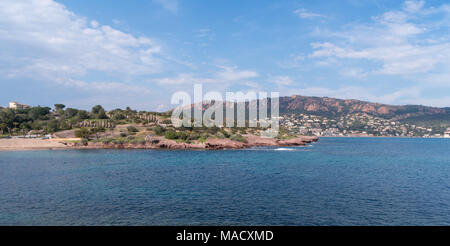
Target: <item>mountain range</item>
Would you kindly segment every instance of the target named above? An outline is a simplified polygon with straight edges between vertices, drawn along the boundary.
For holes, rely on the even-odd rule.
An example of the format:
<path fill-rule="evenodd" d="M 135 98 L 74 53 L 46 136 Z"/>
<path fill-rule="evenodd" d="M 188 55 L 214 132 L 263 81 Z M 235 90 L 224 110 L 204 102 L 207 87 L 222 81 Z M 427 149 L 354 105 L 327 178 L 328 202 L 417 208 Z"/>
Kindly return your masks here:
<path fill-rule="evenodd" d="M 390 120 L 419 125 L 439 127 L 450 127 L 450 107 L 446 107 L 442 108 L 418 105 L 391 105 L 364 101 L 352 99 L 340 99 L 325 97 L 313 97 L 294 95 L 289 97 L 280 97 L 280 114 L 302 114 L 324 116 L 332 118 L 342 116 L 354 114 L 365 114 Z"/>
<path fill-rule="evenodd" d="M 450 107 L 442 108 L 417 105 L 405 105 L 399 106 L 375 103 L 351 99 L 340 99 L 325 97 L 311 97 L 295 95 L 288 97 L 280 97 L 280 113 L 299 113 L 314 114 L 332 116 L 336 116 L 345 114 L 362 113 L 383 118 L 397 120 L 403 120 L 413 118 L 425 118 L 433 116 L 448 117 L 450 116 Z"/>
<path fill-rule="evenodd" d="M 314 97 L 308 96 L 294 95 L 279 98 L 279 105 L 280 115 L 291 114 L 300 114 L 320 116 L 331 118 L 359 114 L 364 114 L 389 120 L 413 124 L 421 126 L 436 127 L 441 128 L 450 127 L 450 107 L 434 107 L 419 105 L 391 105 L 364 101 L 352 99 L 341 99 L 326 97 Z M 203 103 L 203 109 L 208 108 L 211 104 Z M 249 103 L 254 106 L 255 101 Z M 250 104 L 247 103 L 246 108 Z"/>

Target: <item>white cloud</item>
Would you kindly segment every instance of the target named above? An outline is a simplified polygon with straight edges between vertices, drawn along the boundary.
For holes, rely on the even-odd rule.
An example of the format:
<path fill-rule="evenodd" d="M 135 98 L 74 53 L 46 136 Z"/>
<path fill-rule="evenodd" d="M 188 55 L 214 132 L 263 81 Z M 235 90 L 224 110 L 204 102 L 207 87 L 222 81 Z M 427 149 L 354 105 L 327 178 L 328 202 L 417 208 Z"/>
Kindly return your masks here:
<path fill-rule="evenodd" d="M 308 87 L 300 89 L 293 89 L 289 90 L 287 95 L 294 95 L 315 96 L 328 97 L 344 99 L 356 99 L 368 101 L 388 104 L 399 103 L 407 103 L 412 102 L 421 95 L 421 89 L 417 87 L 406 88 L 382 95 L 376 95 L 370 92 L 369 88 L 365 88 L 356 86 L 347 86 L 333 89 L 322 87 Z"/>
<path fill-rule="evenodd" d="M 238 81 L 242 81 L 247 79 L 254 78 L 259 76 L 257 72 L 249 70 L 240 70 L 235 66 L 217 66 L 222 70 L 217 72 L 210 77 L 206 77 L 196 76 L 190 73 L 183 73 L 179 74 L 175 77 L 158 78 L 150 80 L 150 82 L 155 82 L 160 84 L 173 85 L 177 84 L 182 85 L 198 83 L 219 83 L 226 84 Z"/>
<path fill-rule="evenodd" d="M 435 70 L 441 65 L 448 67 L 450 64 L 450 42 L 447 37 L 443 36 L 439 39 L 430 39 L 429 31 L 430 27 L 437 28 L 439 20 L 429 24 L 425 23 L 416 23 L 417 18 L 426 15 L 430 15 L 437 12 L 424 9 L 424 1 L 406 1 L 404 10 L 387 12 L 382 15 L 373 18 L 373 23 L 352 25 L 349 30 L 334 33 L 331 35 L 339 41 L 317 42 L 312 44 L 314 51 L 309 57 L 327 59 L 334 58 L 358 60 L 365 60 L 381 64 L 381 67 L 365 71 L 366 73 L 408 76 L 412 74 L 427 73 Z"/>
<path fill-rule="evenodd" d="M 221 66 L 219 67 L 223 69 L 223 71 L 217 73 L 217 78 L 218 80 L 227 81 L 236 81 L 246 79 L 254 78 L 260 76 L 257 72 L 249 70 L 238 70 L 236 66 L 231 67 L 229 66 Z"/>
<path fill-rule="evenodd" d="M 303 19 L 323 18 L 327 18 L 327 16 L 321 14 L 310 12 L 305 9 L 301 8 L 303 9 L 298 9 L 293 12 L 298 16 Z"/>
<path fill-rule="evenodd" d="M 278 66 L 285 69 L 294 68 L 301 69 L 303 64 L 301 63 L 308 57 L 302 54 L 301 55 L 295 54 L 291 54 L 288 59 L 287 59 L 283 61 L 277 62 Z"/>
<path fill-rule="evenodd" d="M 288 76 L 276 76 L 272 78 L 271 81 L 279 86 L 285 86 L 294 84 L 294 81 Z"/>
<path fill-rule="evenodd" d="M 159 112 L 165 111 L 170 109 L 169 107 L 164 104 L 161 104 L 156 107 L 156 111 Z"/>
<path fill-rule="evenodd" d="M 62 85 L 79 89 L 89 91 L 96 91 L 96 93 L 102 93 L 119 92 L 123 95 L 128 94 L 134 95 L 139 94 L 146 94 L 151 93 L 149 89 L 145 87 L 125 84 L 120 82 L 87 82 L 78 80 L 70 79 L 56 79 L 55 81 L 60 85 Z"/>
<path fill-rule="evenodd" d="M 410 88 L 406 88 L 395 91 L 391 93 L 386 94 L 379 97 L 378 96 L 378 101 L 384 102 L 387 103 L 392 103 L 397 101 L 400 102 L 404 102 L 404 101 L 409 99 L 410 98 L 416 98 L 420 97 L 421 93 L 421 89 L 417 87 L 412 87 Z"/>
<path fill-rule="evenodd" d="M 421 105 L 439 107 L 448 107 L 450 104 L 450 97 L 444 97 L 442 98 L 413 98 L 406 100 L 402 101 L 406 104 L 412 104 L 417 105 L 417 104 Z"/>
<path fill-rule="evenodd" d="M 351 77 L 355 78 L 362 79 L 366 78 L 369 74 L 369 73 L 364 71 L 363 69 L 355 67 L 351 67 L 343 69 L 339 72 L 342 75 L 347 77 Z"/>
<path fill-rule="evenodd" d="M 200 83 L 217 83 L 218 81 L 214 79 L 208 78 L 201 78 L 197 77 L 196 78 L 194 74 L 187 74 L 181 73 L 183 74 L 179 74 L 175 77 L 173 77 L 159 78 L 150 80 L 150 82 L 155 82 L 160 84 L 171 85 L 182 85 Z"/>
<path fill-rule="evenodd" d="M 418 1 L 414 1 L 408 0 L 409 1 L 405 1 L 405 8 L 404 6 L 405 11 L 409 12 L 414 13 L 418 11 L 424 7 L 425 3 L 426 2 L 422 0 Z"/>
<path fill-rule="evenodd" d="M 197 31 L 195 36 L 198 38 L 203 38 L 209 40 L 213 40 L 215 39 L 215 35 L 213 31 L 211 29 L 207 28 L 202 28 Z"/>
<path fill-rule="evenodd" d="M 99 27 L 99 23 L 97 21 L 93 20 L 92 22 L 91 20 L 91 25 L 94 29 L 95 28 Z"/>
<path fill-rule="evenodd" d="M 425 84 L 428 88 L 443 88 L 447 91 L 450 87 L 450 73 L 446 72 L 442 72 L 440 73 L 436 73 L 428 74 L 416 77 L 416 81 L 419 83 Z"/>
<path fill-rule="evenodd" d="M 173 13 L 177 13 L 179 8 L 179 5 L 177 0 L 155 0 L 153 1 L 159 4 L 165 9 Z"/>
<path fill-rule="evenodd" d="M 24 77 L 51 82 L 57 80 L 66 80 L 68 84 L 75 77 L 85 76 L 93 72 L 98 72 L 126 78 L 136 76 L 156 73 L 162 70 L 161 47 L 154 41 L 145 37 L 136 37 L 106 25 L 102 25 L 94 20 L 90 21 L 71 12 L 63 5 L 51 0 L 1 0 L 0 5 L 0 41 L 2 48 L 0 52 L 0 62 L 5 64 L 1 69 L 4 75 L 10 78 Z"/>

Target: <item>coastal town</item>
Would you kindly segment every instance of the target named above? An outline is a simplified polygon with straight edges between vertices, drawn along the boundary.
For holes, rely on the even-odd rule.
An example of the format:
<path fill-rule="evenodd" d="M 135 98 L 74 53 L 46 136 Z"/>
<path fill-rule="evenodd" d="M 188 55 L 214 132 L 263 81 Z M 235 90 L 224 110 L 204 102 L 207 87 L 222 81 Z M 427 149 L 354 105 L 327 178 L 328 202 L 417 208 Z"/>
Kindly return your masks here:
<path fill-rule="evenodd" d="M 352 136 L 367 137 L 374 136 L 397 137 L 437 137 L 450 138 L 450 128 L 448 128 L 443 132 L 438 132 L 432 127 L 419 126 L 398 121 L 394 121 L 377 117 L 362 113 L 356 113 L 358 114 L 347 115 L 334 118 L 328 118 L 324 116 L 320 116 L 301 114 L 287 114 L 281 117 L 281 121 L 280 124 L 286 128 L 289 132 L 293 132 L 304 135 L 313 136 L 335 137 Z"/>

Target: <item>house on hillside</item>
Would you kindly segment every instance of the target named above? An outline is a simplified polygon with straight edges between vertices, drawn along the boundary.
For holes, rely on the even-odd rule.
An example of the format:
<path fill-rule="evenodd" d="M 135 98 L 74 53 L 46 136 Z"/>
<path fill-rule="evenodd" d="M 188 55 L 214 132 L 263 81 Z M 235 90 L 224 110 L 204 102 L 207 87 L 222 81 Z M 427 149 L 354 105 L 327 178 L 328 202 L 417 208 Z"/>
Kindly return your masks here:
<path fill-rule="evenodd" d="M 24 104 L 23 104 L 16 102 L 12 101 L 14 102 L 10 102 L 9 104 L 9 108 L 12 109 L 16 110 L 20 110 L 28 108 L 31 108 L 31 106 Z"/>

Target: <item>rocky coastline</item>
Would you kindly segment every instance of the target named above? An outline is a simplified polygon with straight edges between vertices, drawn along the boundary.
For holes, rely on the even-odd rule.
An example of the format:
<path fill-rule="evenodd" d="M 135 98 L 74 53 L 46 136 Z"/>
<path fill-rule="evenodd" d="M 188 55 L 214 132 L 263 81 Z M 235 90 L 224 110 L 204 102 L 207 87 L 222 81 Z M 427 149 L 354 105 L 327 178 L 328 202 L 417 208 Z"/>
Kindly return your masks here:
<path fill-rule="evenodd" d="M 154 137 L 144 142 L 134 143 L 116 143 L 90 142 L 86 144 L 78 142 L 68 142 L 64 143 L 68 148 L 75 149 L 155 149 L 178 150 L 186 149 L 211 150 L 236 149 L 241 149 L 264 146 L 278 146 L 282 147 L 295 146 L 305 146 L 306 144 L 318 141 L 319 137 L 309 137 L 307 136 L 294 138 L 286 140 L 282 140 L 271 138 L 264 138 L 256 136 L 247 136 L 247 142 L 241 142 L 228 139 L 208 139 L 203 143 L 192 143 L 178 142 L 173 140 L 169 140 L 161 137 Z"/>

